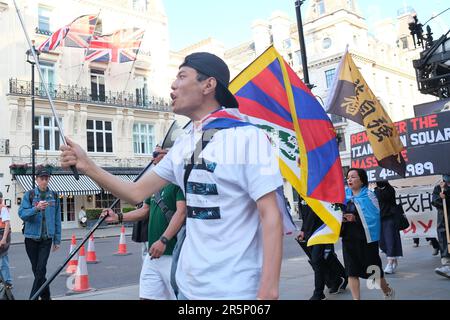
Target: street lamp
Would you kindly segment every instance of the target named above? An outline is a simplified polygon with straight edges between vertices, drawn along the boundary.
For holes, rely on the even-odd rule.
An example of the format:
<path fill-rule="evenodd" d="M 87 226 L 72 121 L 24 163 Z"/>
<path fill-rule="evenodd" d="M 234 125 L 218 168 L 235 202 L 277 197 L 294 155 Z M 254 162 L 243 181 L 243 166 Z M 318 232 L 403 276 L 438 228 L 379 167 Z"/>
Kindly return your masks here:
<path fill-rule="evenodd" d="M 306 0 L 296 0 L 295 3 L 297 22 L 298 32 L 299 36 L 300 50 L 302 62 L 304 81 L 306 85 L 309 89 L 311 89 L 315 87 L 314 85 L 309 83 L 309 76 L 307 63 L 306 48 L 305 44 L 303 31 L 303 27 L 300 8 L 301 6 L 305 1 Z"/>
<path fill-rule="evenodd" d="M 34 137 L 35 121 L 35 76 L 34 69 L 36 62 L 34 60 L 32 52 L 31 53 L 30 49 L 26 51 L 27 59 L 26 61 L 31 64 L 31 113 L 32 111 L 31 120 L 32 125 L 31 130 L 31 144 L 32 166 L 32 184 L 33 190 L 35 187 L 35 141 Z M 33 50 L 39 60 L 39 54 L 40 54 L 39 50 L 35 50 L 34 41 L 33 39 L 32 44 Z"/>

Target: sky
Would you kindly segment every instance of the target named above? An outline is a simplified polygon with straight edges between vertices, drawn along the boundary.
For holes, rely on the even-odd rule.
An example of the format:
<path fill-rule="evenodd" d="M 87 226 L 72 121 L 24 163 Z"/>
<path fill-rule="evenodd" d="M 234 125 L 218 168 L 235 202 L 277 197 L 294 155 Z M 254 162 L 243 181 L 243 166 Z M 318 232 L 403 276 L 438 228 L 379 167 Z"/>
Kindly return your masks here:
<path fill-rule="evenodd" d="M 168 17 L 170 44 L 171 50 L 176 51 L 208 37 L 212 37 L 224 43 L 226 50 L 251 39 L 251 23 L 256 19 L 268 19 L 274 10 L 284 11 L 291 17 L 292 21 L 296 21 L 295 6 L 295 0 L 228 0 L 224 1 L 214 0 L 162 0 Z M 386 18 L 397 16 L 397 10 L 406 4 L 414 8 L 418 15 L 419 20 L 422 24 L 434 15 L 450 7 L 449 0 L 356 0 L 369 26 L 369 32 L 373 22 Z M 435 39 L 447 31 L 450 26 L 450 9 L 440 16 L 440 25 L 438 18 L 433 20 L 431 25 Z M 306 8 L 312 0 L 308 0 L 301 6 L 303 22 L 306 17 Z"/>

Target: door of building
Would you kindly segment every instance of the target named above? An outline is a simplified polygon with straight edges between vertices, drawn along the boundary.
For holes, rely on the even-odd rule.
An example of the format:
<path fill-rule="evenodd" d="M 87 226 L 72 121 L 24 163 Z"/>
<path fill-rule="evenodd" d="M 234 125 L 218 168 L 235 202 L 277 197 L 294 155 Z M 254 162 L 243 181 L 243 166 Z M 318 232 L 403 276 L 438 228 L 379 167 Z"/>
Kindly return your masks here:
<path fill-rule="evenodd" d="M 62 228 L 66 229 L 70 228 L 74 228 L 78 227 L 78 224 L 76 220 L 75 213 L 75 204 L 74 197 L 70 195 L 68 196 L 63 196 L 60 199 L 61 216 Z"/>

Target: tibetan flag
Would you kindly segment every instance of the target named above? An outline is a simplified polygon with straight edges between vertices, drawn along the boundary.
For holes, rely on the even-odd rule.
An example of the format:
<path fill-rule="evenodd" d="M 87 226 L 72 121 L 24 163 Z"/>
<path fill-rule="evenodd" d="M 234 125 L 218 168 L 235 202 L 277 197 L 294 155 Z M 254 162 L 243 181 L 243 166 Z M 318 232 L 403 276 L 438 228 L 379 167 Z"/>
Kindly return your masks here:
<path fill-rule="evenodd" d="M 327 112 L 338 115 L 354 121 L 366 128 L 366 132 L 374 154 L 380 166 L 394 171 L 404 177 L 406 170 L 406 165 L 401 153 L 404 147 L 401 141 L 397 130 L 386 111 L 384 109 L 367 84 L 354 62 L 349 52 L 347 50 L 342 59 L 338 68 L 333 86 L 327 102 Z"/>
<path fill-rule="evenodd" d="M 235 78 L 230 85 L 230 89 L 235 95 L 239 103 L 239 109 L 240 113 L 247 116 L 246 120 L 265 130 L 271 138 L 272 143 L 278 154 L 280 169 L 282 174 L 304 199 L 325 224 L 320 233 L 310 238 L 308 245 L 323 243 L 335 243 L 338 239 L 341 227 L 342 213 L 336 203 L 343 203 L 345 198 L 344 183 L 335 130 L 325 111 L 311 92 L 274 48 L 271 46 Z"/>
<path fill-rule="evenodd" d="M 131 28 L 127 29 L 122 29 L 117 31 L 112 34 L 99 36 L 94 36 L 91 41 L 85 56 L 85 61 L 107 62 L 126 63 L 124 62 L 135 61 L 144 35 L 145 30 L 137 28 Z"/>
<path fill-rule="evenodd" d="M 98 15 L 83 15 L 74 20 L 70 26 L 70 29 L 64 41 L 64 47 L 84 48 L 88 48 L 92 37 L 94 33 L 98 18 Z"/>

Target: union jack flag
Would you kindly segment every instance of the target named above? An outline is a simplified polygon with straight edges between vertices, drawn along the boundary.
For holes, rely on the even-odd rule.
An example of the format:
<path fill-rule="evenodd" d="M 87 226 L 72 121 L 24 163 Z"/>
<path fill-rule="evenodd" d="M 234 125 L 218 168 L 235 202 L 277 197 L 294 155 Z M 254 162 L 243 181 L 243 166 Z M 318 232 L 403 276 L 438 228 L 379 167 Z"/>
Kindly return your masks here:
<path fill-rule="evenodd" d="M 44 52 L 48 52 L 57 48 L 64 39 L 64 46 L 68 47 L 87 48 L 91 39 L 92 35 L 94 31 L 97 20 L 98 15 L 82 15 L 73 20 L 70 24 L 64 26 L 56 31 L 41 44 L 38 48 L 39 51 Z"/>
<path fill-rule="evenodd" d="M 66 25 L 56 31 L 43 42 L 37 49 L 42 52 L 48 52 L 56 49 L 64 38 L 66 37 L 69 30 L 69 25 Z"/>
<path fill-rule="evenodd" d="M 115 62 L 122 63 L 136 60 L 137 55 L 145 30 L 137 28 L 130 28 L 128 29 L 121 29 L 109 35 L 93 36 L 85 56 L 85 61 L 108 62 Z"/>
<path fill-rule="evenodd" d="M 70 29 L 64 41 L 64 46 L 68 47 L 83 48 L 88 48 L 93 34 L 94 34 L 96 23 L 97 23 L 98 15 L 83 15 L 74 20 L 70 25 Z"/>

